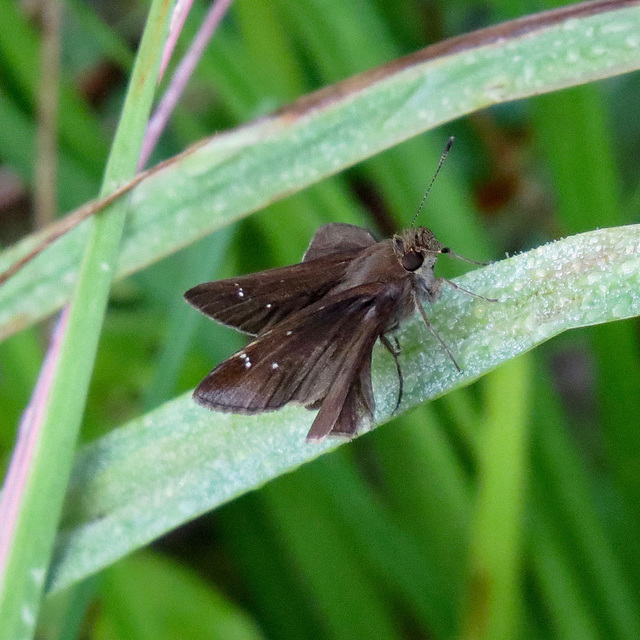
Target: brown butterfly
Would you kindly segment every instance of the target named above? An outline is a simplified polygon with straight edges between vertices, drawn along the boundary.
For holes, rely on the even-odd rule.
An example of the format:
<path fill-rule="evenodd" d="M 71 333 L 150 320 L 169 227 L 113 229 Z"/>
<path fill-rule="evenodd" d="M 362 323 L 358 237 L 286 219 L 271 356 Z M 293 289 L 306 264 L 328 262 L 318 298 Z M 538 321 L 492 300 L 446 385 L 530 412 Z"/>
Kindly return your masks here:
<path fill-rule="evenodd" d="M 201 284 L 186 292 L 185 298 L 193 306 L 218 322 L 255 336 L 250 344 L 220 364 L 203 379 L 194 392 L 195 402 L 214 410 L 251 414 L 278 409 L 291 401 L 319 411 L 307 436 L 308 441 L 321 440 L 328 435 L 354 436 L 362 425 L 372 420 L 375 406 L 371 380 L 372 349 L 378 338 L 394 357 L 400 381 L 397 408 L 402 398 L 402 376 L 398 362 L 398 348 L 391 345 L 388 336 L 417 310 L 456 366 L 460 370 L 450 351 L 431 326 L 421 303 L 433 303 L 440 297 L 443 284 L 476 295 L 433 273 L 438 255 L 446 253 L 456 256 L 425 227 L 410 228 L 389 239 L 378 242 L 367 230 L 353 225 L 332 223 L 318 228 L 301 263 L 240 277 Z M 451 139 L 440 162 L 439 169 L 451 143 Z"/>

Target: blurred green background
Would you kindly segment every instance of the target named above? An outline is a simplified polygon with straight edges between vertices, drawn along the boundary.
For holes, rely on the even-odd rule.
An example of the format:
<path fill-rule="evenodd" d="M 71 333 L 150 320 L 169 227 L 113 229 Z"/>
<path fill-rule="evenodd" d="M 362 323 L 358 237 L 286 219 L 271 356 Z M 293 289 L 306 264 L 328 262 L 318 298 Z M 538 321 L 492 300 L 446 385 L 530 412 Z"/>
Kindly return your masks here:
<path fill-rule="evenodd" d="M 640 374 L 637 321 L 631 320 L 565 334 L 463 390 L 454 392 L 176 531 L 65 594 L 47 600 L 38 632 L 41 638 L 562 638 L 640 638 Z M 487 110 L 410 141 L 227 228 L 113 287 L 81 436 L 88 441 L 188 389 L 243 343 L 243 337 L 201 317 L 181 300 L 183 291 L 199 282 L 298 261 L 317 225 L 329 221 L 360 221 L 382 237 L 408 225 L 435 168 L 435 159 L 449 135 L 457 136 L 454 148 L 427 204 L 421 223 L 435 225 L 441 240 L 465 256 L 495 260 L 564 235 L 638 221 L 640 138 L 638 73 Z M 446 38 L 549 7 L 552 3 L 391 0 L 237 0 L 214 38 L 155 153 L 152 164 L 213 133 L 265 114 L 301 95 Z M 63 2 L 57 201 L 63 213 L 96 195 L 147 6 L 144 2 Z M 0 0 L 0 241 L 4 247 L 33 229 L 40 24 L 35 6 Z M 46 348 L 49 323 L 0 342 L 0 443 L 3 467 L 8 463 L 20 414 L 27 402 Z M 178 47 L 177 59 L 207 9 L 196 2 Z M 457 265 L 446 264 L 439 273 L 455 276 Z"/>

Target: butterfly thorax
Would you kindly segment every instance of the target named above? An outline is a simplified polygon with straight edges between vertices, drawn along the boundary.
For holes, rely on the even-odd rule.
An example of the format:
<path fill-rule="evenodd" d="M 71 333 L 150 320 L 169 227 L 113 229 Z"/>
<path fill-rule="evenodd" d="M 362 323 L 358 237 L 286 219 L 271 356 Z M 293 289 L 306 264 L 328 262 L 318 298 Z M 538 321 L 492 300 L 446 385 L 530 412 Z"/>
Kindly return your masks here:
<path fill-rule="evenodd" d="M 363 249 L 359 255 L 353 259 L 340 282 L 332 289 L 331 294 L 342 292 L 358 286 L 373 283 L 383 283 L 387 285 L 386 292 L 397 300 L 397 307 L 389 323 L 388 331 L 415 313 L 415 296 L 425 302 L 433 302 L 440 297 L 441 283 L 434 275 L 434 267 L 438 256 L 444 247 L 427 228 L 419 227 L 406 230 L 390 239 L 381 241 Z"/>

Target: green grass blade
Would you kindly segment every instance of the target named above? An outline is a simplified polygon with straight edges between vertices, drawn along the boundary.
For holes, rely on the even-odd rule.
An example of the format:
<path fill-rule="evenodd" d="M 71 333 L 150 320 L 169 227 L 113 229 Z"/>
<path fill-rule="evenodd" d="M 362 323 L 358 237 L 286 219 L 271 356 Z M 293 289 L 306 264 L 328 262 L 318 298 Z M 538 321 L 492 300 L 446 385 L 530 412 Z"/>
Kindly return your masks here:
<path fill-rule="evenodd" d="M 574 567 L 567 562 L 567 549 L 561 545 L 562 534 L 558 529 L 544 504 L 545 498 L 537 488 L 533 486 L 532 491 L 536 508 L 536 516 L 531 525 L 529 551 L 533 571 L 535 574 L 538 588 L 543 591 L 544 602 L 555 632 L 554 637 L 570 640 L 598 640 L 603 637 L 598 626 L 598 617 L 597 610 L 593 609 L 586 600 L 583 587 Z"/>
<path fill-rule="evenodd" d="M 577 594 L 550 593 L 546 601 L 575 600 L 576 604 L 598 612 L 596 618 L 604 630 L 603 636 L 630 639 L 640 636 L 640 620 L 637 594 L 630 579 L 634 573 L 632 564 L 627 564 L 615 541 L 608 536 L 603 525 L 607 518 L 597 511 L 588 490 L 594 480 L 585 468 L 566 432 L 557 422 L 557 411 L 549 389 L 542 383 L 538 383 L 535 398 L 537 415 L 535 440 L 532 452 L 534 456 L 532 486 L 536 487 L 538 494 L 538 510 L 541 514 L 541 521 L 547 521 L 552 528 L 556 528 L 557 545 L 564 546 L 563 561 L 567 575 L 573 574 L 578 583 Z"/>
<path fill-rule="evenodd" d="M 230 222 L 408 138 L 486 106 L 623 73 L 640 67 L 640 45 L 636 39 L 640 28 L 640 7 L 637 2 L 601 3 L 574 6 L 480 32 L 417 53 L 347 81 L 344 85 L 308 97 L 284 112 L 214 138 L 186 152 L 137 186 L 131 198 L 131 215 L 125 231 L 116 278 L 134 272 Z M 82 248 L 86 244 L 87 228 L 83 226 L 57 242 L 0 289 L 0 338 L 44 317 L 68 300 L 75 280 Z M 34 245 L 34 238 L 29 238 L 0 256 L 0 271 L 8 267 Z M 559 63 L 568 58 L 572 64 Z"/>
<path fill-rule="evenodd" d="M 288 553 L 275 534 L 273 524 L 266 516 L 263 501 L 259 493 L 252 493 L 225 506 L 216 519 L 215 525 L 233 564 L 240 570 L 251 606 L 266 636 L 283 640 L 316 640 L 319 636 L 316 630 L 320 626 L 322 613 L 316 610 L 300 588 L 297 575 L 290 570 Z"/>
<path fill-rule="evenodd" d="M 207 638 L 219 640 L 262 640 L 264 636 L 250 617 L 215 590 L 201 577 L 171 559 L 150 553 L 140 553 L 111 568 L 103 577 L 101 605 L 95 624 L 95 638 L 134 638 L 138 640 L 201 640 Z"/>
<path fill-rule="evenodd" d="M 297 406 L 252 417 L 207 412 L 194 404 L 189 396 L 183 396 L 114 432 L 84 449 L 77 463 L 67 505 L 66 527 L 59 539 L 49 587 L 57 590 L 89 575 L 180 524 L 318 456 L 340 444 L 334 440 L 310 447 L 303 441 L 314 415 Z M 406 408 L 464 385 L 502 363 L 565 330 L 640 315 L 640 225 L 591 232 L 562 240 L 471 273 L 459 279 L 459 283 L 480 294 L 500 297 L 497 303 L 483 302 L 459 292 L 447 292 L 430 314 L 435 328 L 459 359 L 464 372 L 460 375 L 419 321 L 410 322 L 401 335 Z M 374 360 L 374 377 L 380 422 L 387 421 L 396 401 L 397 381 L 395 366 L 379 351 Z"/>
<path fill-rule="evenodd" d="M 24 477 L 11 486 L 16 495 L 3 494 L 3 500 L 8 497 L 17 504 L 10 522 L 5 523 L 5 561 L 0 569 L 0 638 L 32 637 L 65 492 L 74 457 L 76 440 L 81 422 L 96 350 L 126 214 L 126 200 L 115 204 L 110 215 L 100 216 L 91 221 L 91 235 L 84 257 L 77 286 L 68 315 L 59 328 L 62 332 L 59 352 L 53 361 L 52 380 L 37 417 L 29 423 L 29 439 L 24 435 L 20 450 L 16 450 L 15 464 L 25 468 Z M 152 6 L 120 122 L 103 182 L 102 194 L 107 195 L 118 183 L 133 178 L 151 104 L 170 7 L 158 0 Z"/>
<path fill-rule="evenodd" d="M 613 226 L 636 218 L 624 215 L 619 203 L 619 173 L 614 160 L 616 150 L 607 122 L 605 94 L 595 86 L 583 86 L 554 95 L 542 96 L 534 100 L 534 111 L 545 153 L 550 160 L 557 193 L 560 221 L 570 234 L 599 226 Z M 640 490 L 640 432 L 628 425 L 640 424 L 640 349 L 636 323 L 625 322 L 595 327 L 589 333 L 596 363 L 597 397 L 608 459 L 614 471 L 618 488 L 626 501 L 630 514 L 635 513 L 635 522 L 625 522 L 624 535 L 631 539 L 640 535 L 640 517 L 636 512 L 637 497 Z M 634 554 L 628 559 L 636 569 L 634 574 L 640 577 L 640 558 Z"/>
<path fill-rule="evenodd" d="M 406 552 L 413 555 L 412 565 L 426 574 L 423 579 L 432 583 L 413 591 L 425 600 L 420 607 L 416 607 L 417 613 L 436 637 L 451 637 L 458 626 L 459 610 L 467 564 L 471 502 L 471 480 L 460 462 L 432 405 L 423 405 L 416 410 L 403 415 L 390 427 L 376 431 L 372 439 L 387 498 L 392 510 L 394 521 L 411 539 L 418 550 L 413 552 L 412 545 L 404 544 Z M 412 570 L 403 569 L 405 583 L 412 579 Z M 385 554 L 380 549 L 381 563 L 391 554 L 388 546 Z M 447 524 L 434 527 L 434 523 Z M 405 596 L 410 603 L 411 597 Z"/>
<path fill-rule="evenodd" d="M 315 491 L 313 501 L 308 498 L 315 486 L 305 474 L 291 474 L 266 487 L 264 493 L 265 506 L 287 550 L 303 588 L 322 613 L 320 631 L 325 631 L 329 638 L 380 638 L 386 640 L 400 639 L 392 605 L 382 588 L 369 577 L 366 565 L 361 560 L 359 552 L 341 518 L 337 516 L 335 508 L 323 490 Z M 325 547 L 328 540 L 332 541 L 330 547 Z"/>
<path fill-rule="evenodd" d="M 520 635 L 523 598 L 523 587 L 521 554 L 525 497 L 527 446 L 531 389 L 531 357 L 525 355 L 514 359 L 494 371 L 484 380 L 487 399 L 487 422 L 481 449 L 480 485 L 475 524 L 472 533 L 470 571 L 463 637 L 467 639 L 507 640 Z"/>
<path fill-rule="evenodd" d="M 457 600 L 451 597 L 451 574 L 440 571 L 447 563 L 440 558 L 433 557 L 443 548 L 431 549 L 420 536 L 415 536 L 383 503 L 350 455 L 355 451 L 342 449 L 345 455 L 333 454 L 305 468 L 305 474 L 299 473 L 308 483 L 307 494 L 328 493 L 335 511 L 334 517 L 345 523 L 344 538 L 350 540 L 352 548 L 358 552 L 361 564 L 373 576 L 381 591 L 401 597 L 411 611 L 417 623 L 421 623 L 425 632 L 439 638 L 453 637 L 456 628 Z M 434 512 L 433 519 L 442 514 Z"/>

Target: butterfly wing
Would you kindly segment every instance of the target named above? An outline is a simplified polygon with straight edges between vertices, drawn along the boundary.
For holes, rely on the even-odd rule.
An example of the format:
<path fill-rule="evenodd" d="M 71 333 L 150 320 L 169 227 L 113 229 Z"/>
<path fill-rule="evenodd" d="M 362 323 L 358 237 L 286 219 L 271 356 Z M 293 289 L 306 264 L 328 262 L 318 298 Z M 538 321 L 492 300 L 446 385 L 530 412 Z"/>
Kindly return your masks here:
<path fill-rule="evenodd" d="M 365 248 L 376 242 L 369 232 L 353 225 L 333 223 L 324 225 L 317 230 L 301 263 L 281 268 L 272 269 L 240 277 L 201 284 L 185 292 L 185 299 L 204 314 L 221 323 L 254 335 L 273 327 L 287 317 L 322 298 L 342 279 L 351 261 Z"/>
<path fill-rule="evenodd" d="M 308 248 L 303 257 L 303 261 L 308 261 L 327 256 L 337 252 L 357 250 L 358 249 L 364 249 L 377 243 L 375 239 L 368 230 L 358 226 L 342 223 L 328 223 L 318 228 L 315 233 Z"/>
<path fill-rule="evenodd" d="M 380 334 L 376 331 L 363 332 L 360 340 L 355 344 L 350 357 L 339 371 L 327 395 L 323 400 L 317 415 L 306 438 L 307 442 L 323 440 L 329 434 L 340 435 L 350 437 L 355 435 L 362 423 L 373 419 L 375 406 L 373 395 L 371 377 L 371 367 L 372 349 L 376 339 Z"/>
<path fill-rule="evenodd" d="M 321 300 L 295 313 L 271 329 L 262 333 L 249 345 L 216 367 L 201 383 L 194 392 L 195 401 L 209 408 L 224 411 L 254 413 L 278 409 L 288 402 L 296 402 L 308 406 L 322 406 L 308 437 L 313 439 L 325 437 L 338 422 L 341 432 L 355 432 L 358 420 L 355 412 L 363 407 L 373 412 L 373 399 L 370 393 L 370 365 L 371 351 L 376 340 L 386 329 L 397 304 L 398 288 L 389 283 L 374 283 L 358 286 Z M 344 407 L 347 412 L 343 420 L 338 420 Z M 353 385 L 353 397 L 346 403 Z M 366 380 L 363 386 L 362 374 Z"/>
<path fill-rule="evenodd" d="M 272 327 L 288 316 L 321 298 L 341 279 L 354 256 L 352 252 L 334 255 L 330 258 L 301 263 L 281 268 L 272 269 L 245 276 L 200 284 L 185 293 L 185 299 L 193 306 L 209 317 L 223 324 L 253 335 Z"/>

